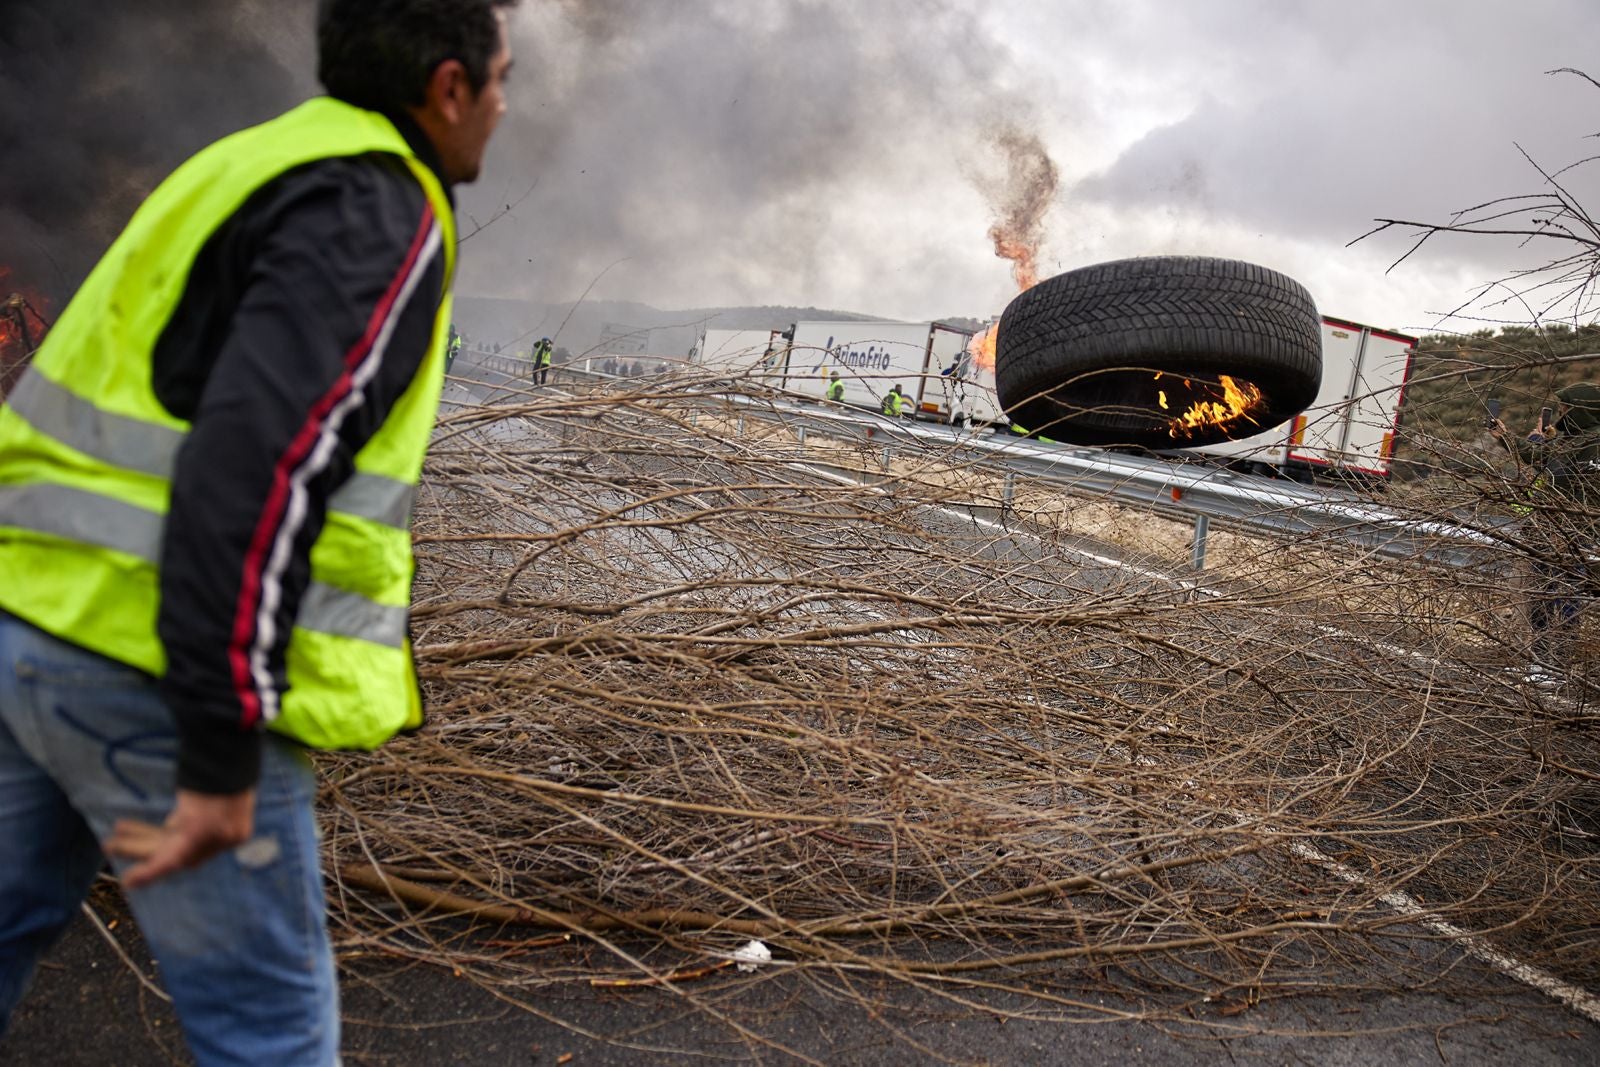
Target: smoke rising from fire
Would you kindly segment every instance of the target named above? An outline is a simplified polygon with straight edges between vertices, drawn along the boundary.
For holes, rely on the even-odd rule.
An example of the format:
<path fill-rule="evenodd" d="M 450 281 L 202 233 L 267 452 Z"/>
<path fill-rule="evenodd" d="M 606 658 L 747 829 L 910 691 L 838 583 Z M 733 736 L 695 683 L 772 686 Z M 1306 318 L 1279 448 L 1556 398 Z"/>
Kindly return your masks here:
<path fill-rule="evenodd" d="M 1038 282 L 1037 257 L 1044 234 L 1044 219 L 1059 187 L 1059 171 L 1038 136 L 1015 127 L 1009 127 L 996 132 L 992 142 L 1006 162 L 1007 172 L 1004 180 L 991 186 L 989 192 L 999 217 L 989 230 L 997 256 L 1012 261 L 1012 273 L 1020 291 L 1030 288 Z"/>
<path fill-rule="evenodd" d="M 683 0 L 524 0 L 512 18 L 515 63 L 508 113 L 491 145 L 482 180 L 457 192 L 463 233 L 494 219 L 466 248 L 460 292 L 553 301 L 572 299 L 613 263 L 597 295 L 699 304 L 802 302 L 831 285 L 871 311 L 886 279 L 940 271 L 942 257 L 973 252 L 919 227 L 911 210 L 933 176 L 961 172 L 960 160 L 982 154 L 995 129 L 1026 129 L 1032 106 L 995 77 L 1015 65 L 974 4 L 952 0 L 781 0 Z M 223 4 L 162 0 L 110 5 L 91 0 L 15 0 L 0 28 L 0 118 L 14 139 L 0 155 L 0 260 L 63 303 L 143 197 L 174 165 L 225 132 L 269 117 L 314 93 L 313 0 L 245 0 Z M 1031 212 L 1006 209 L 997 228 L 1036 236 L 1043 203 Z M 1037 141 L 1019 133 L 998 142 L 1021 159 Z M 978 243 L 990 218 L 975 212 L 967 239 Z"/>
<path fill-rule="evenodd" d="M 857 291 L 855 310 L 872 310 L 886 283 L 902 272 L 939 271 L 941 258 L 974 249 L 936 247 L 913 220 L 915 201 L 979 152 L 998 114 L 1026 124 L 1031 105 L 995 82 L 1014 62 L 971 3 L 948 0 L 815 0 L 805 3 L 720 0 L 667 4 L 629 0 L 564 0 L 556 5 L 524 6 L 517 18 L 518 79 L 505 127 L 490 151 L 491 180 L 463 194 L 464 209 L 480 220 L 504 208 L 537 181 L 535 192 L 487 233 L 489 248 L 473 248 L 462 269 L 465 290 L 569 297 L 618 260 L 602 287 L 608 294 L 653 291 L 680 305 L 808 301 L 826 289 Z M 974 211 L 968 241 L 981 243 L 988 216 Z"/>

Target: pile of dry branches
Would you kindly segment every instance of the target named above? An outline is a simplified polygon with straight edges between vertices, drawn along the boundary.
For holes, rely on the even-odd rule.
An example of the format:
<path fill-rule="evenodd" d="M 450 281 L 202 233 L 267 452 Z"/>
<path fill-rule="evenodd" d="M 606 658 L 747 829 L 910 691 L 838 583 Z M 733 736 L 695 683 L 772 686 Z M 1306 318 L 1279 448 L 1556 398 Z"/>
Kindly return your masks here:
<path fill-rule="evenodd" d="M 902 977 L 957 1000 L 996 990 L 1025 992 L 1025 1011 L 1077 1019 L 1140 1012 L 1236 1014 L 1265 994 L 1436 983 L 1453 932 L 1408 911 L 1489 935 L 1497 946 L 1579 982 L 1600 980 L 1590 811 L 1599 761 L 1580 679 L 1553 690 L 1528 685 L 1517 545 L 1464 569 L 1376 558 L 1335 537 L 1285 543 L 1237 532 L 1198 575 L 1155 520 L 1035 485 L 1003 507 L 998 469 L 959 445 L 882 447 L 796 432 L 777 410 L 680 380 L 530 392 L 508 387 L 449 408 L 430 458 L 415 530 L 420 566 L 413 630 L 431 713 L 427 728 L 373 753 L 325 758 L 323 796 L 337 938 L 346 956 L 439 962 L 513 997 L 562 981 L 665 985 L 708 1011 L 713 987 L 793 972 L 848 988 L 853 975 Z M 769 945 L 775 961 L 746 976 L 727 965 L 749 939 Z M 1091 1004 L 1087 987 L 1121 996 Z"/>

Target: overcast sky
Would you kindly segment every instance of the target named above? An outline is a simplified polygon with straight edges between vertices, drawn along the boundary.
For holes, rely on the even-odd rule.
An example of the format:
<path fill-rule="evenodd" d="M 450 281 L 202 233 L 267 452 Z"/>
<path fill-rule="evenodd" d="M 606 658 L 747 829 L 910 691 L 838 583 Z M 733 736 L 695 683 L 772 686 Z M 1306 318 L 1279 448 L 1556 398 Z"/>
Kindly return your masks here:
<path fill-rule="evenodd" d="M 1514 249 L 1482 239 L 1452 239 L 1384 275 L 1406 243 L 1390 240 L 1344 248 L 1378 216 L 1437 218 L 1497 196 L 1538 191 L 1543 183 L 1514 145 L 1553 168 L 1598 149 L 1586 136 L 1600 129 L 1600 90 L 1551 68 L 1587 65 L 1599 77 L 1600 4 L 1592 0 L 1303 0 L 1055 0 L 814 0 L 619 0 L 606 2 L 527 3 L 515 16 L 518 65 L 512 115 L 464 207 L 479 219 L 533 187 L 533 193 L 467 250 L 463 292 L 572 297 L 614 262 L 593 293 L 669 307 L 745 303 L 809 304 L 906 317 L 998 314 L 1015 288 L 989 237 L 1010 165 L 994 136 L 1004 129 L 1036 136 L 1060 175 L 1042 220 L 1042 273 L 1125 256 L 1175 252 L 1248 258 L 1303 280 L 1326 312 L 1397 328 L 1421 329 L 1517 262 Z M 1578 171 L 1575 192 L 1596 185 Z"/>
<path fill-rule="evenodd" d="M 478 185 L 462 190 L 463 233 L 521 200 L 465 245 L 461 293 L 569 301 L 583 293 L 676 308 L 745 304 L 811 305 L 905 318 L 998 315 L 1015 291 L 1008 264 L 996 258 L 989 230 L 1001 218 L 1036 227 L 1043 275 L 1124 256 L 1178 252 L 1244 258 L 1282 269 L 1307 284 L 1324 312 L 1396 328 L 1428 329 L 1481 285 L 1522 262 L 1515 248 L 1478 239 L 1435 244 L 1388 276 L 1383 271 L 1406 246 L 1396 239 L 1344 248 L 1380 215 L 1437 219 L 1494 197 L 1540 191 L 1542 181 L 1515 146 L 1552 168 L 1600 150 L 1600 88 L 1548 69 L 1586 66 L 1599 78 L 1600 0 L 524 0 L 513 17 L 516 60 L 511 106 Z M 310 0 L 9 0 L 0 28 L 0 125 L 13 138 L 0 156 L 0 271 L 60 291 L 73 285 L 158 177 L 213 137 L 284 110 L 314 90 Z M 1579 198 L 1600 203 L 1591 167 L 1568 175 Z"/>

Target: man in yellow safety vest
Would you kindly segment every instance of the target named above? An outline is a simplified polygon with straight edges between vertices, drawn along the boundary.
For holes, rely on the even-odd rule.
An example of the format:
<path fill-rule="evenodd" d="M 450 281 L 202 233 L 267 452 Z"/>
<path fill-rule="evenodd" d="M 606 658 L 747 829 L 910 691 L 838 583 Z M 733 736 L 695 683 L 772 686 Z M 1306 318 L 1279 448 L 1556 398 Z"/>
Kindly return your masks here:
<path fill-rule="evenodd" d="M 314 784 L 305 748 L 370 749 L 423 719 L 407 624 L 412 573 L 409 515 L 442 390 L 457 241 L 450 185 L 473 180 L 504 105 L 507 0 L 321 0 L 317 10 L 318 74 L 329 94 L 219 141 L 185 163 L 148 196 L 60 317 L 0 413 L 0 938 L 0 1031 L 25 990 L 36 961 L 61 932 L 109 855 L 198 1062 L 335 1064 L 340 1022 L 313 819 Z"/>
<path fill-rule="evenodd" d="M 895 384 L 884 397 L 881 408 L 882 414 L 894 417 L 909 417 L 911 413 L 912 401 L 903 393 L 901 384 Z"/>
<path fill-rule="evenodd" d="M 450 336 L 448 344 L 446 360 L 446 370 L 448 371 L 459 354 L 463 346 L 463 337 L 452 324 L 450 331 Z"/>
<path fill-rule="evenodd" d="M 533 379 L 542 386 L 547 380 L 552 359 L 553 345 L 550 338 L 544 337 L 534 346 L 533 353 L 534 370 Z"/>

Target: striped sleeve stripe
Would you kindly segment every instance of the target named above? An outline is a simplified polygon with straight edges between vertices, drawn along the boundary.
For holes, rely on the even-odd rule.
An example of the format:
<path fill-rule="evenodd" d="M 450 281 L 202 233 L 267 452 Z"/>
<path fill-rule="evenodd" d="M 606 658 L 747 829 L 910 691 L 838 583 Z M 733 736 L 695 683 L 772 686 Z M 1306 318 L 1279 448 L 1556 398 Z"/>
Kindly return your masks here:
<path fill-rule="evenodd" d="M 308 508 L 306 485 L 330 463 L 344 419 L 365 402 L 365 390 L 382 365 L 388 344 L 407 303 L 441 248 L 442 238 L 431 205 L 426 206 L 417 232 L 399 270 L 375 308 L 362 335 L 344 357 L 342 373 L 316 404 L 275 466 L 272 486 L 245 557 L 229 652 L 230 669 L 245 728 L 276 717 L 281 699 L 269 667 L 269 654 L 277 639 L 276 613 L 282 601 L 282 580 L 290 561 L 294 542 L 303 527 Z"/>

